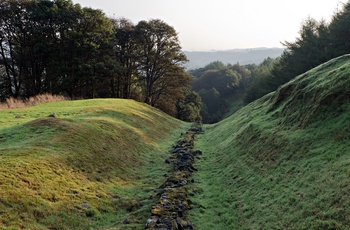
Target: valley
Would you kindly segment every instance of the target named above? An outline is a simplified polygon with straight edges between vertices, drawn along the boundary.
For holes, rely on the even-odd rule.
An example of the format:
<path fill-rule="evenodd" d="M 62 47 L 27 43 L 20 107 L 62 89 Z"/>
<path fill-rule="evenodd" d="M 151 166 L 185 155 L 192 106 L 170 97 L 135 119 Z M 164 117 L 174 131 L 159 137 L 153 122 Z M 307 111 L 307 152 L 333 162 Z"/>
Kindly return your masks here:
<path fill-rule="evenodd" d="M 350 55 L 344 55 L 323 64 L 301 75 L 269 94 L 249 104 L 218 123 L 202 126 L 205 133 L 195 137 L 194 148 L 202 151 L 193 164 L 193 172 L 187 190 L 189 195 L 186 199 L 188 214 L 184 223 L 196 229 L 347 229 L 350 224 L 349 169 L 350 91 Z M 161 211 L 156 208 L 157 194 L 167 182 L 182 184 L 185 179 L 169 182 L 164 175 L 170 175 L 173 165 L 183 165 L 169 158 L 172 147 L 192 124 L 177 120 L 150 106 L 132 100 L 112 99 L 94 99 L 88 100 L 53 102 L 20 109 L 6 109 L 1 111 L 0 126 L 0 160 L 2 166 L 0 172 L 0 227 L 4 229 L 144 229 L 150 214 L 157 216 Z M 46 117 L 53 113 L 57 114 L 56 118 Z"/>

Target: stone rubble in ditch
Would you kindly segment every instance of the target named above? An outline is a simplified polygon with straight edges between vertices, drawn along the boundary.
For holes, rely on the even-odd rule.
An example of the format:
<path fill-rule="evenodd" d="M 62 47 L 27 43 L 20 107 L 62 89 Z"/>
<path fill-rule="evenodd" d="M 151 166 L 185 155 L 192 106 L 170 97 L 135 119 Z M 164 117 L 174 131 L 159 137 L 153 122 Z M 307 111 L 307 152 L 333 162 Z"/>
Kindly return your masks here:
<path fill-rule="evenodd" d="M 159 198 L 159 202 L 153 206 L 151 212 L 152 214 L 146 223 L 145 229 L 152 230 L 188 230 L 193 229 L 193 227 L 187 216 L 191 202 L 188 197 L 188 184 L 195 182 L 191 178 L 193 172 L 198 170 L 193 167 L 194 160 L 196 156 L 203 153 L 199 150 L 193 150 L 194 146 L 195 135 L 203 133 L 202 127 L 200 123 L 194 123 L 188 131 L 182 137 L 172 149 L 170 152 L 172 156 L 165 160 L 165 162 L 173 165 L 172 173 L 160 187 L 161 191 L 157 196 Z"/>

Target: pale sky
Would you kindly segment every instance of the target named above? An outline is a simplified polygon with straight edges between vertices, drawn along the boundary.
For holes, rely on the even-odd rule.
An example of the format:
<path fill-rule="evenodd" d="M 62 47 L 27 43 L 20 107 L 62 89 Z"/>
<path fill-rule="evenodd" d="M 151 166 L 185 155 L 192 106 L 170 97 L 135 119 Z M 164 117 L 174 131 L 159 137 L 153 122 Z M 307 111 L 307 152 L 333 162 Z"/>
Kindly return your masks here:
<path fill-rule="evenodd" d="M 175 1 L 165 0 L 73 0 L 74 3 L 79 3 L 80 5 L 103 10 L 108 17 L 124 17 L 134 22 L 135 24 L 141 20 L 160 19 L 174 27 L 178 34 L 183 50 L 190 51 L 224 50 L 228 49 L 266 47 L 282 47 L 281 42 L 288 41 L 293 42 L 298 35 L 299 30 L 303 21 L 309 17 L 319 20 L 323 19 L 329 21 L 336 11 L 341 9 L 343 4 L 348 0 L 210 0 L 179 0 Z"/>

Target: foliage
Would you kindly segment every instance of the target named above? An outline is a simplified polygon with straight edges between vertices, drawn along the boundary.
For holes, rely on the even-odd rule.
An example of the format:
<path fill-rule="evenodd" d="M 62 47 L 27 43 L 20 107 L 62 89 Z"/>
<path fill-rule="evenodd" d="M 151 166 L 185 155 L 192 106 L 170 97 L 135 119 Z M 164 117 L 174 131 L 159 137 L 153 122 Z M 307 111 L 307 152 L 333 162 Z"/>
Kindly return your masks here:
<path fill-rule="evenodd" d="M 189 70 L 189 72 L 192 76 L 199 77 L 204 73 L 209 70 L 217 70 L 224 69 L 225 67 L 225 66 L 222 62 L 218 61 L 216 61 L 211 63 L 210 63 L 205 66 L 205 67 L 192 70 Z"/>
<path fill-rule="evenodd" d="M 179 100 L 176 105 L 178 113 L 177 114 L 177 118 L 184 121 L 200 121 L 202 118 L 200 114 L 200 113 L 202 106 L 202 102 L 201 98 L 198 93 L 195 92 L 187 89 L 185 93 L 186 96 L 183 100 Z"/>
<path fill-rule="evenodd" d="M 247 68 L 251 71 L 251 75 L 249 79 L 250 80 L 245 81 L 246 89 L 244 98 L 244 102 L 247 104 L 261 97 L 267 93 L 270 92 L 269 79 L 271 75 L 271 72 L 274 66 L 278 61 L 278 58 L 277 60 L 269 58 L 266 58 L 262 63 L 258 65 L 252 64 L 253 65 L 248 65 Z"/>
<path fill-rule="evenodd" d="M 209 70 L 202 74 L 199 78 L 195 80 L 192 84 L 193 89 L 198 91 L 201 89 L 206 89 L 215 88 L 219 93 L 223 95 L 227 95 L 231 93 L 234 89 L 236 89 L 239 84 L 241 77 L 237 72 L 229 69 L 222 69 L 220 70 Z"/>
<path fill-rule="evenodd" d="M 227 108 L 225 104 L 225 101 L 221 98 L 220 93 L 214 88 L 212 88 L 208 90 L 206 89 L 202 89 L 198 92 L 202 100 L 205 105 L 206 106 L 202 108 L 201 112 L 203 120 L 206 123 L 214 123 L 219 121 L 220 119 L 220 115 L 225 113 Z"/>
<path fill-rule="evenodd" d="M 184 98 L 184 87 L 188 88 L 190 79 L 186 76 L 183 65 L 187 60 L 181 49 L 175 29 L 159 19 L 154 19 L 147 21 L 141 21 L 136 25 L 127 19 L 108 19 L 102 11 L 89 8 L 82 8 L 79 4 L 75 4 L 70 0 L 27 0 L 23 1 L 11 0 L 5 0 L 0 3 L 0 100 L 4 101 L 10 97 L 25 99 L 43 93 L 59 94 L 73 98 L 87 98 L 106 97 L 131 98 L 163 109 L 170 114 L 176 114 L 176 106 L 166 107 L 166 105 L 175 105 L 174 101 Z M 166 95 L 172 95 L 171 101 L 167 101 Z"/>
<path fill-rule="evenodd" d="M 336 57 L 341 55 L 344 54 L 350 53 L 350 45 L 349 41 L 350 33 L 350 25 L 349 21 L 350 13 L 350 2 L 348 2 L 343 5 L 343 9 L 335 13 L 328 27 L 329 31 L 329 35 L 328 33 L 329 38 L 327 46 L 327 52 L 330 57 Z"/>
<path fill-rule="evenodd" d="M 266 94 L 275 90 L 280 86 L 306 71 L 331 59 L 350 52 L 350 46 L 349 39 L 350 35 L 349 30 L 350 26 L 349 22 L 350 8 L 350 2 L 344 4 L 343 9 L 335 13 L 330 23 L 327 24 L 325 21 L 316 21 L 315 19 L 309 18 L 303 23 L 299 32 L 299 37 L 293 42 L 285 42 L 283 43 L 286 49 L 278 60 L 269 71 L 269 73 L 263 73 L 261 77 L 255 78 L 245 98 L 246 102 L 250 102 Z"/>
<path fill-rule="evenodd" d="M 174 28 L 159 20 L 151 20 L 148 22 L 144 21 L 140 21 L 137 25 L 135 29 L 136 36 L 140 45 L 140 56 L 139 63 L 140 61 L 139 77 L 144 90 L 144 101 L 151 105 L 155 105 L 161 94 L 167 90 L 167 84 L 161 81 L 165 78 L 169 78 L 172 79 L 178 77 L 178 75 L 184 75 L 184 69 L 181 65 L 187 61 L 186 56 L 181 51 L 181 47 L 178 40 L 177 34 Z"/>
<path fill-rule="evenodd" d="M 73 5 L 72 1 L 50 1 L 46 0 L 36 1 L 23 1 L 7 0 L 1 2 L 0 9 L 1 13 L 0 22 L 0 30 L 2 35 L 0 39 L 1 57 L 1 64 L 5 69 L 5 73 L 0 81 L 2 86 L 1 95 L 2 99 L 10 96 L 15 97 L 28 97 L 47 92 L 58 94 L 62 93 L 71 96 L 93 96 L 97 84 L 96 73 L 100 62 L 103 62 L 103 51 L 112 34 L 112 28 L 110 22 L 101 11 L 88 8 L 82 8 L 78 5 Z"/>
<path fill-rule="evenodd" d="M 110 79 L 111 97 L 131 98 L 135 98 L 137 87 L 136 87 L 138 79 L 136 77 L 138 65 L 137 61 L 139 56 L 137 47 L 135 31 L 135 26 L 130 20 L 123 18 L 116 20 L 112 20 L 114 28 L 114 34 L 115 34 L 113 42 L 114 46 L 114 57 L 117 64 L 117 74 L 111 74 Z"/>
<path fill-rule="evenodd" d="M 231 105 L 235 103 L 237 99 L 241 101 L 241 97 L 235 98 L 236 95 L 241 94 L 241 92 L 245 90 L 247 81 L 249 80 L 251 73 L 245 66 L 241 66 L 237 64 L 233 65 L 225 65 L 220 62 L 213 62 L 202 68 L 195 70 L 189 71 L 190 74 L 195 74 L 193 76 L 192 87 L 194 91 L 198 92 L 202 99 L 203 105 L 201 112 L 201 115 L 204 123 L 213 123 L 221 120 L 230 109 Z"/>

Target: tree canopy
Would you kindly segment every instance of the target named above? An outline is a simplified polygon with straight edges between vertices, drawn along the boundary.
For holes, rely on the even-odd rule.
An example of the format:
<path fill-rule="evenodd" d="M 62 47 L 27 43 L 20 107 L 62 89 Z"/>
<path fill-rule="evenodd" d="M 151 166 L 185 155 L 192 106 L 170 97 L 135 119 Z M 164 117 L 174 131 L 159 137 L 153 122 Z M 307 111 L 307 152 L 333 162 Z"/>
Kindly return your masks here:
<path fill-rule="evenodd" d="M 149 104 L 155 105 L 168 86 L 167 82 L 161 81 L 166 78 L 175 78 L 185 74 L 183 65 L 187 60 L 186 56 L 181 51 L 181 47 L 175 29 L 157 18 L 156 20 L 144 21 L 140 21 L 135 28 L 135 32 L 137 40 L 140 45 L 140 58 L 139 60 L 140 64 L 139 75 L 143 85 L 144 91 L 144 101 Z"/>
<path fill-rule="evenodd" d="M 9 97 L 26 98 L 43 93 L 60 94 L 75 98 L 115 97 L 139 100 L 162 109 L 174 116 L 178 116 L 176 103 L 184 103 L 190 87 L 190 78 L 184 69 L 184 64 L 187 60 L 186 56 L 182 53 L 176 30 L 162 20 L 156 19 L 140 21 L 136 25 L 126 18 L 110 19 L 100 10 L 89 8 L 82 8 L 79 4 L 75 4 L 70 0 L 2 0 L 0 4 L 0 99 L 3 100 Z"/>
<path fill-rule="evenodd" d="M 234 101 L 236 96 L 241 94 L 245 89 L 245 83 L 250 77 L 250 71 L 245 66 L 241 66 L 238 64 L 232 65 L 230 64 L 226 65 L 221 62 L 217 61 L 204 66 L 205 67 L 189 71 L 190 74 L 192 74 L 193 80 L 191 84 L 193 89 L 199 94 L 202 99 L 203 105 L 201 112 L 201 115 L 205 123 L 213 123 L 221 120 L 230 109 L 232 105 L 232 101 Z"/>
<path fill-rule="evenodd" d="M 284 42 L 283 44 L 286 48 L 281 56 L 268 71 L 263 73 L 261 77 L 257 77 L 252 83 L 246 97 L 246 102 L 252 101 L 270 92 L 275 90 L 280 86 L 297 76 L 331 59 L 350 52 L 350 2 L 344 4 L 343 9 L 337 11 L 328 24 L 324 20 L 319 21 L 309 18 L 304 21 L 300 29 L 298 38 L 292 42 Z"/>
<path fill-rule="evenodd" d="M 95 93 L 93 89 L 97 81 L 95 72 L 98 68 L 99 62 L 103 62 L 103 50 L 109 42 L 113 32 L 110 21 L 101 11 L 88 8 L 81 8 L 79 4 L 74 5 L 71 1 L 55 0 L 27 1 L 5 0 L 0 3 L 0 36 L 1 64 L 5 68 L 5 72 L 1 77 L 1 98 L 10 97 L 28 97 L 43 93 L 60 93 L 75 97 L 91 96 Z"/>

